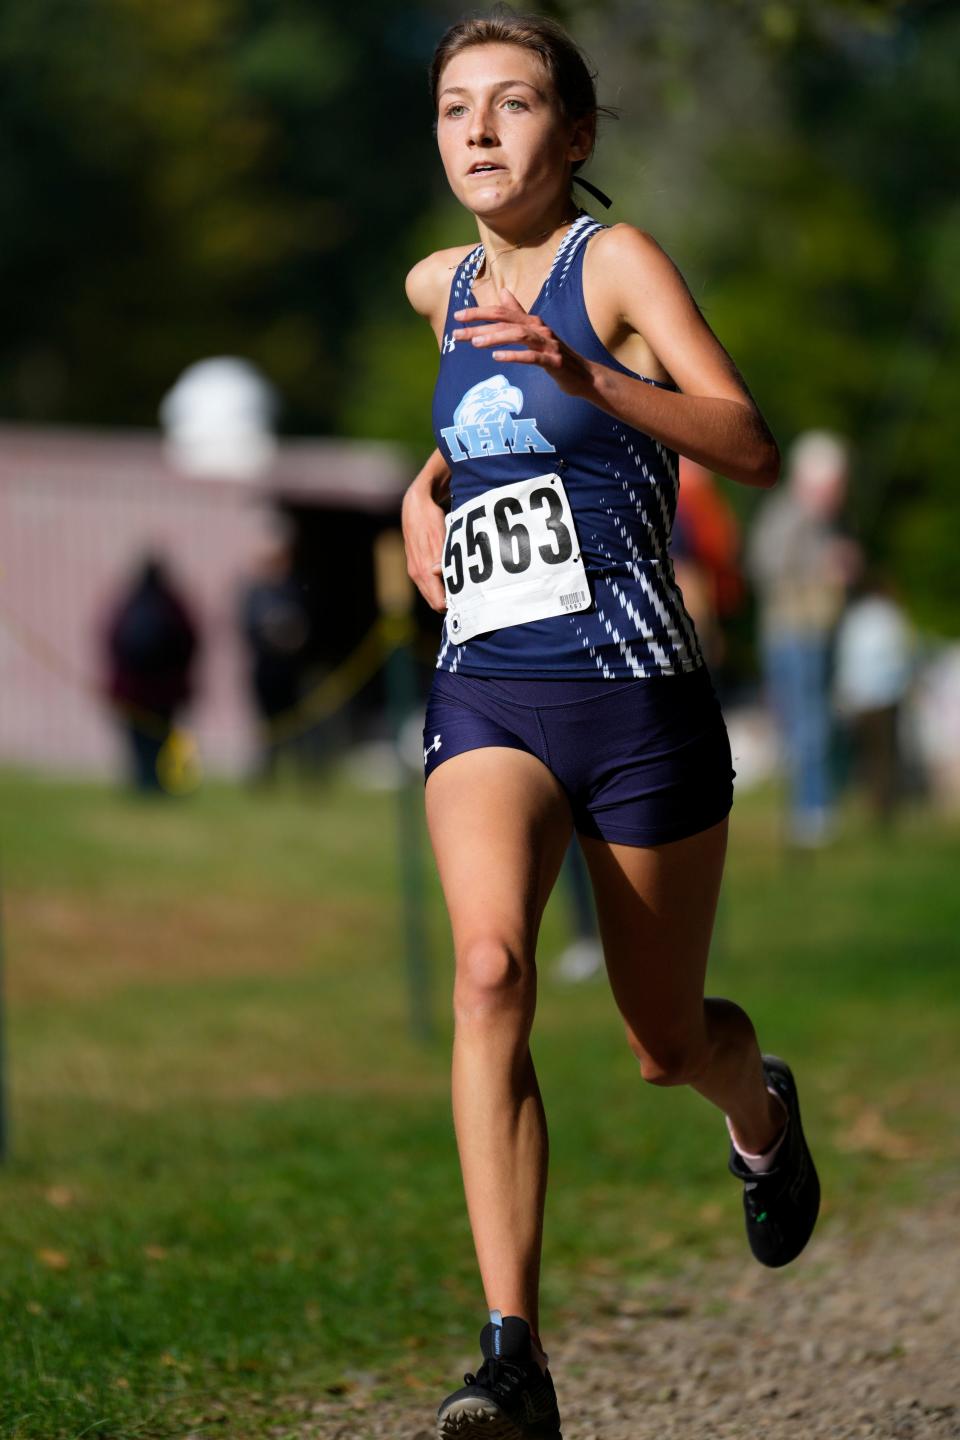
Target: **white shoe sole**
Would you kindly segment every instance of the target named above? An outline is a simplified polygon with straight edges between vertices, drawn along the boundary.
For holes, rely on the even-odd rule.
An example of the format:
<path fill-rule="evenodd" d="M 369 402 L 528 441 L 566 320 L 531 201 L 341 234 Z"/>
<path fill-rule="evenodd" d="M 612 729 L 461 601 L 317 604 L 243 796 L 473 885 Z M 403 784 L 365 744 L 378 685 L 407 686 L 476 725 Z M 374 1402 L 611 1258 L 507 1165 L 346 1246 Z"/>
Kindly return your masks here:
<path fill-rule="evenodd" d="M 500 1411 L 492 1408 L 480 1400 L 466 1400 L 457 1403 L 456 1408 L 447 1411 L 439 1421 L 437 1430 L 438 1440 L 473 1440 L 475 1436 L 485 1440 L 528 1440 L 528 1435 Z M 555 1440 L 563 1440 L 558 1429 L 554 1434 Z"/>

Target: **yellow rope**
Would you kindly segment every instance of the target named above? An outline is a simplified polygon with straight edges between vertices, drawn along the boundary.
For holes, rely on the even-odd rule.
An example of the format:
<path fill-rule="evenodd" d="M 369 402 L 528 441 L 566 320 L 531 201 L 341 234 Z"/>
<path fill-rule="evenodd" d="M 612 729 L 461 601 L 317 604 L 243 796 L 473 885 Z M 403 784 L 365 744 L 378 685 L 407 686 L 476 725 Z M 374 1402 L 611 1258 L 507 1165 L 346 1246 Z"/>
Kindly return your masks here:
<path fill-rule="evenodd" d="M 374 622 L 354 651 L 293 707 L 273 718 L 263 728 L 273 742 L 291 739 L 340 709 L 369 682 L 394 651 L 412 643 L 417 632 L 411 617 L 404 615 L 383 615 Z M 187 729 L 172 725 L 156 713 L 125 702 L 109 702 L 143 733 L 165 741 L 158 764 L 158 773 L 162 767 L 171 782 L 168 787 L 181 794 L 199 784 L 199 754 L 195 739 Z M 101 702 L 105 698 L 101 688 L 76 672 L 55 648 L 0 606 L 0 622 L 23 648 L 72 687 Z"/>
<path fill-rule="evenodd" d="M 357 694 L 373 677 L 394 651 L 411 643 L 415 636 L 415 627 L 410 617 L 393 615 L 380 617 L 368 631 L 354 651 L 335 669 L 326 676 L 295 706 L 267 723 L 263 728 L 273 741 L 287 740 L 308 730 L 312 724 L 333 714 Z"/>
<path fill-rule="evenodd" d="M 194 734 L 183 728 L 174 725 L 161 747 L 156 763 L 157 777 L 163 789 L 172 795 L 186 795 L 198 789 L 202 780 L 202 770 L 199 749 Z"/>

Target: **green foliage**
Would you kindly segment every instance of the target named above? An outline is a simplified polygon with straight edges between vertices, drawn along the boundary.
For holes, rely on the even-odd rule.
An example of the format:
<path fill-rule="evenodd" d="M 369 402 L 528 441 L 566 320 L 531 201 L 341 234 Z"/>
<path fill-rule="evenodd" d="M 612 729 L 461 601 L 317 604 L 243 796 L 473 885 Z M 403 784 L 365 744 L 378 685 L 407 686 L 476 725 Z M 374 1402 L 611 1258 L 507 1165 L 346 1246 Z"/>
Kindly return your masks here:
<path fill-rule="evenodd" d="M 15 302 L 0 345 L 0 375 L 24 418 L 151 423 L 160 398 L 186 363 L 209 353 L 242 353 L 263 366 L 285 396 L 290 429 L 336 429 L 343 385 L 343 340 L 377 270 L 384 237 L 415 223 L 423 196 L 406 179 L 431 141 L 426 115 L 419 139 L 381 121 L 386 109 L 426 110 L 420 61 L 398 41 L 395 9 L 383 0 L 350 13 L 288 1 L 267 7 L 252 0 L 201 0 L 198 4 L 152 5 L 145 0 L 101 0 L 80 8 L 43 0 L 6 7 L 0 20 L 0 124 L 8 139 L 0 158 L 0 191 L 6 199 L 4 286 Z"/>
<path fill-rule="evenodd" d="M 422 455 L 433 449 L 434 442 L 430 427 L 432 395 L 438 362 L 437 340 L 426 321 L 414 313 L 404 299 L 405 272 L 423 256 L 450 245 L 475 243 L 475 222 L 462 208 L 448 200 L 424 217 L 399 248 L 385 258 L 374 294 L 352 328 L 347 352 L 349 380 L 342 423 L 346 434 L 404 441 Z"/>
<path fill-rule="evenodd" d="M 960 524 L 960 505 L 948 460 L 960 446 L 960 417 L 946 396 L 960 381 L 960 356 L 956 343 L 960 280 L 945 255 L 956 252 L 960 216 L 950 175 L 960 140 L 960 110 L 947 71 L 960 43 L 960 17 L 942 8 L 923 19 L 906 17 L 876 34 L 852 34 L 847 48 L 831 48 L 808 34 L 787 71 L 789 110 L 774 132 L 728 136 L 717 152 L 718 184 L 746 201 L 734 217 L 709 204 L 699 218 L 697 243 L 720 260 L 721 274 L 713 319 L 735 355 L 763 378 L 762 403 L 778 434 L 789 437 L 812 425 L 828 425 L 852 437 L 856 456 L 854 516 L 868 550 L 899 577 L 905 599 L 918 621 L 949 634 L 960 631 L 960 595 L 949 581 L 951 536 Z"/>
<path fill-rule="evenodd" d="M 398 438 L 427 449 L 436 347 L 403 298 L 404 269 L 427 250 L 472 239 L 472 220 L 447 202 L 431 129 L 424 68 L 441 29 L 461 11 L 451 0 L 422 0 L 401 9 L 379 0 L 346 11 L 327 0 L 212 0 L 158 5 L 147 0 L 9 0 L 0 14 L 0 213 L 7 320 L 0 341 L 0 376 L 9 416 L 38 420 L 152 424 L 160 398 L 185 365 L 203 355 L 240 352 L 261 365 L 286 399 L 285 429 Z M 538 7 L 566 21 L 596 59 L 603 101 L 619 106 L 621 123 L 606 125 L 593 170 L 618 199 L 614 214 L 650 229 L 678 261 L 709 321 L 733 355 L 785 449 L 798 430 L 827 423 L 851 435 L 857 451 L 856 521 L 869 548 L 892 568 L 917 619 L 948 633 L 960 628 L 948 546 L 960 520 L 951 462 L 958 449 L 959 212 L 951 179 L 960 142 L 960 102 L 954 74 L 960 34 L 957 7 L 846 0 L 752 0 L 717 7 L 700 0 L 623 7 L 612 0 L 570 0 Z"/>

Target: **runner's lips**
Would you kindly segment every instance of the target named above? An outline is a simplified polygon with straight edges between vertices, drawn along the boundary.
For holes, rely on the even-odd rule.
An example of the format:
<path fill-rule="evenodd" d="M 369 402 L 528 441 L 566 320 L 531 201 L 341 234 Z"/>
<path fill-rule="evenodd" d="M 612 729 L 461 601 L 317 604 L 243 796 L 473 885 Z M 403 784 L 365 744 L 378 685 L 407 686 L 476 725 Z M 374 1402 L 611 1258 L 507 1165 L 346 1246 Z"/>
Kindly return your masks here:
<path fill-rule="evenodd" d="M 467 173 L 469 176 L 480 173 L 484 174 L 502 170 L 506 168 L 494 162 L 484 162 L 480 161 L 471 166 Z"/>

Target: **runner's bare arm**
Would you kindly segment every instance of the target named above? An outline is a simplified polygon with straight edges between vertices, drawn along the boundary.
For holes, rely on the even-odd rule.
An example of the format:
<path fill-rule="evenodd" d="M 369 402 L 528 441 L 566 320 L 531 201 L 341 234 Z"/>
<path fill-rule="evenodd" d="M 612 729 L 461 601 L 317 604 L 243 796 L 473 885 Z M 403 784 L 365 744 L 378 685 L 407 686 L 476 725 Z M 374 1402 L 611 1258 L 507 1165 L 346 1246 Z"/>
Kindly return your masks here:
<path fill-rule="evenodd" d="M 435 449 L 406 491 L 402 505 L 402 526 L 409 575 L 431 608 L 442 614 L 446 607 L 444 586 L 440 578 L 442 552 L 445 539 L 445 514 L 444 503 L 449 494 L 450 470 L 439 451 Z"/>
<path fill-rule="evenodd" d="M 638 397 L 647 418 L 637 425 L 687 456 L 741 483 L 767 488 L 776 482 L 781 464 L 777 444 L 735 364 L 702 315 L 679 269 L 651 234 L 622 223 L 596 237 L 600 300 L 615 309 L 616 318 L 644 339 L 679 387 L 680 395 L 637 383 L 608 369 L 601 377 L 600 393 L 593 402 L 633 424 L 631 401 Z M 630 396 L 618 381 L 626 381 L 633 392 Z"/>
<path fill-rule="evenodd" d="M 436 336 L 438 345 L 442 342 L 443 330 L 452 279 L 457 266 L 471 250 L 472 246 L 458 246 L 432 253 L 413 266 L 406 278 L 405 287 L 408 300 L 414 310 L 428 321 Z"/>
<path fill-rule="evenodd" d="M 540 364 L 566 393 L 581 398 L 701 464 L 740 483 L 769 489 L 777 480 L 780 467 L 779 448 L 733 362 L 703 318 L 678 269 L 650 235 L 621 224 L 597 237 L 604 245 L 599 305 L 608 312 L 601 331 L 610 334 L 610 318 L 642 337 L 679 387 L 679 393 L 657 387 L 576 353 L 538 317 L 527 314 L 508 290 L 501 291 L 501 305 L 476 307 L 455 312 L 460 325 L 452 335 L 488 349 L 499 364 Z M 521 343 L 529 348 L 505 350 L 494 347 Z"/>
<path fill-rule="evenodd" d="M 444 587 L 440 578 L 442 550 L 445 538 L 445 503 L 449 497 L 450 470 L 439 451 L 435 449 L 406 491 L 402 508 L 402 524 L 409 574 L 431 608 L 442 613 L 446 607 Z M 451 282 L 456 267 L 472 247 L 460 246 L 433 253 L 416 264 L 406 277 L 406 295 L 414 310 L 429 322 L 440 345 L 442 339 Z"/>

